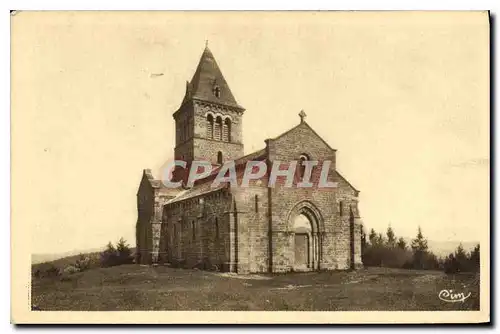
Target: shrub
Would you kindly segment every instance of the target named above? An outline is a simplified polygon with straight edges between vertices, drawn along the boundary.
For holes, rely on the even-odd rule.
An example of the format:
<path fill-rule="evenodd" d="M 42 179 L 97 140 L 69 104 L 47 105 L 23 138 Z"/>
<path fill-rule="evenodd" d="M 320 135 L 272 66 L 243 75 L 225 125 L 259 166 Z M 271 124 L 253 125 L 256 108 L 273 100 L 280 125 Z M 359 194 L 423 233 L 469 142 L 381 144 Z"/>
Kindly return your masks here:
<path fill-rule="evenodd" d="M 367 247 L 363 257 L 363 261 L 364 265 L 369 266 L 376 266 L 396 268 L 402 268 L 404 264 L 410 261 L 411 262 L 412 257 L 412 253 L 408 250 L 404 250 L 400 248 L 396 247 L 388 247 L 384 245 L 379 245 L 377 244 L 373 246 L 369 245 Z"/>
<path fill-rule="evenodd" d="M 61 275 L 61 271 L 55 266 L 56 265 L 50 264 L 45 271 L 45 277 L 56 277 Z"/>
<path fill-rule="evenodd" d="M 77 267 L 73 265 L 68 265 L 70 266 L 65 267 L 63 271 L 64 274 L 73 274 L 81 271 L 80 270 L 78 267 Z"/>
<path fill-rule="evenodd" d="M 35 274 L 33 274 L 35 278 L 39 278 L 41 275 L 41 273 L 39 269 L 38 269 L 33 273 Z"/>
<path fill-rule="evenodd" d="M 448 257 L 444 259 L 442 266 L 446 274 L 447 273 L 474 272 L 480 272 L 480 265 L 479 261 L 480 257 L 480 249 L 478 244 L 470 253 L 466 253 L 461 245 L 459 245 L 454 253 L 450 253 Z"/>
<path fill-rule="evenodd" d="M 86 255 L 81 254 L 79 258 L 76 262 L 74 267 L 80 271 L 84 271 L 89 269 L 90 268 L 91 260 L 89 256 L 84 256 Z"/>
<path fill-rule="evenodd" d="M 117 253 L 115 248 L 111 242 L 109 242 L 106 249 L 101 253 L 101 256 L 100 261 L 102 266 L 105 267 L 109 267 L 114 266 L 118 264 Z"/>
<path fill-rule="evenodd" d="M 133 263 L 133 258 L 131 255 L 131 251 L 128 245 L 124 239 L 120 238 L 119 242 L 118 242 L 116 247 L 118 260 L 119 264 L 129 264 Z"/>
<path fill-rule="evenodd" d="M 101 253 L 100 260 L 101 266 L 105 267 L 109 267 L 114 266 L 125 264 L 129 264 L 133 263 L 133 259 L 131 250 L 126 242 L 122 237 L 117 244 L 116 249 L 110 241 L 105 250 Z"/>

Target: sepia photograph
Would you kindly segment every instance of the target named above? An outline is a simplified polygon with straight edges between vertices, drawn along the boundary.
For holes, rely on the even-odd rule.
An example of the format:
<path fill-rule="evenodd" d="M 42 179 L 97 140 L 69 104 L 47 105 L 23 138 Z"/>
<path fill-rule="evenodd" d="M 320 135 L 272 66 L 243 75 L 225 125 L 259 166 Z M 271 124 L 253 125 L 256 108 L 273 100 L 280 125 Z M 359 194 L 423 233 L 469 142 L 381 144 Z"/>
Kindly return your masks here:
<path fill-rule="evenodd" d="M 12 11 L 11 20 L 11 255 L 12 323 L 489 323 L 490 317 L 490 15 L 488 11 L 385 12 L 299 11 L 224 12 L 176 11 Z"/>

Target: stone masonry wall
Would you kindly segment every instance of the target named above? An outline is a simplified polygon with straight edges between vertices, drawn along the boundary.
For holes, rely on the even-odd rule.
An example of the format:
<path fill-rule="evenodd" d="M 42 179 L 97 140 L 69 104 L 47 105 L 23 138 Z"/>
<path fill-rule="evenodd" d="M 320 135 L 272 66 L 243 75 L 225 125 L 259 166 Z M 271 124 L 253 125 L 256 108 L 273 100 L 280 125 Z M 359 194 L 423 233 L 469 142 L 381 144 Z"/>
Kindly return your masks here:
<path fill-rule="evenodd" d="M 214 164 L 217 163 L 217 153 L 221 150 L 223 157 L 223 161 L 234 160 L 244 155 L 242 140 L 242 121 L 241 112 L 236 111 L 221 105 L 210 104 L 199 102 L 195 102 L 194 107 L 194 128 L 193 153 L 194 158 L 198 160 L 204 160 L 209 161 Z M 220 115 L 223 119 L 229 117 L 231 121 L 230 142 L 225 142 L 207 137 L 207 115 L 210 114 L 215 118 Z"/>
<path fill-rule="evenodd" d="M 154 190 L 149 183 L 146 175 L 143 175 L 137 195 L 138 218 L 136 225 L 136 262 L 143 264 L 151 264 L 151 255 L 150 251 L 152 247 L 151 222 L 154 212 Z"/>
<path fill-rule="evenodd" d="M 226 241 L 229 237 L 229 213 L 231 202 L 231 195 L 226 191 L 221 190 L 170 204 L 165 205 L 163 211 L 163 222 L 166 226 L 163 232 L 162 238 L 165 242 L 166 258 L 168 262 L 191 268 L 204 263 L 215 265 L 221 270 L 226 270 L 229 262 L 229 256 Z"/>
<path fill-rule="evenodd" d="M 269 244 L 269 237 L 268 239 L 269 230 L 268 192 L 267 182 L 264 181 L 259 184 L 251 183 L 249 188 L 233 188 L 231 190 L 234 195 L 236 204 L 235 209 L 237 213 L 236 226 L 237 224 L 237 241 L 238 255 L 237 259 L 238 267 L 238 273 L 243 273 L 250 272 L 254 273 L 259 272 L 268 272 Z"/>
<path fill-rule="evenodd" d="M 345 263 L 346 269 L 353 264 L 357 268 L 362 267 L 361 252 L 361 227 L 358 206 L 358 192 L 353 189 L 342 177 L 338 176 L 337 178 L 339 186 L 338 194 L 336 202 L 340 219 L 342 222 L 342 226 L 349 226 L 349 233 L 353 233 L 354 249 L 354 259 L 351 259 L 352 251 L 344 252 L 339 259 L 341 262 Z M 347 240 L 338 240 L 338 244 L 343 244 L 342 249 L 346 247 L 351 247 Z"/>
<path fill-rule="evenodd" d="M 272 248 L 273 256 L 272 261 L 273 271 L 282 272 L 292 270 L 294 256 L 292 228 L 291 223 L 288 219 L 291 210 L 301 201 L 307 200 L 321 212 L 324 225 L 320 235 L 321 254 L 320 269 L 348 269 L 350 245 L 350 232 L 349 223 L 339 217 L 337 202 L 337 197 L 340 192 L 339 188 L 319 188 L 315 187 L 309 188 L 284 188 L 278 179 L 276 186 L 272 190 L 272 199 L 271 203 L 272 217 Z M 299 160 L 300 154 L 306 154 L 310 160 L 319 160 L 321 164 L 313 169 L 312 180 L 318 180 L 321 172 L 322 162 L 326 160 L 332 161 L 328 175 L 328 180 L 333 182 L 337 181 L 335 170 L 335 152 L 326 145 L 309 127 L 305 122 L 294 129 L 274 140 L 268 140 L 269 160 L 288 162 L 292 160 Z"/>
<path fill-rule="evenodd" d="M 201 139 L 195 138 L 193 141 L 193 147 L 194 157 L 199 160 L 211 162 L 213 164 L 217 164 L 217 155 L 219 151 L 222 152 L 223 161 L 235 160 L 243 155 L 243 145 L 234 143 L 229 143 L 215 140 L 207 139 Z"/>
<path fill-rule="evenodd" d="M 222 105 L 218 105 L 196 101 L 194 104 L 194 136 L 200 138 L 206 138 L 207 129 L 206 128 L 207 123 L 206 118 L 209 113 L 215 117 L 220 116 L 223 118 L 229 117 L 231 120 L 231 138 L 230 142 L 233 143 L 242 144 L 243 140 L 242 135 L 242 112 Z"/>

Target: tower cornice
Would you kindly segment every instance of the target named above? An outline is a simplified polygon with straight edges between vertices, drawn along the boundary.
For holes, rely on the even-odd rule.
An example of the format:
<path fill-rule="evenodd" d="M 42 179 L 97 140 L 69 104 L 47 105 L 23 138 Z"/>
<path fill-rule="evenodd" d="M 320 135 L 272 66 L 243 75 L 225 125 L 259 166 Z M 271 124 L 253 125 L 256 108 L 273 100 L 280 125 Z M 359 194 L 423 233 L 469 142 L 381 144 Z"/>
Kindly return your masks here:
<path fill-rule="evenodd" d="M 228 111 L 235 112 L 239 115 L 243 115 L 245 111 L 244 107 L 231 105 L 221 103 L 217 103 L 200 99 L 195 98 L 191 98 L 183 103 L 178 110 L 173 113 L 174 119 L 178 113 L 182 111 L 183 108 L 186 104 L 191 103 L 202 108 L 206 107 L 210 107 L 212 111 L 226 112 Z"/>

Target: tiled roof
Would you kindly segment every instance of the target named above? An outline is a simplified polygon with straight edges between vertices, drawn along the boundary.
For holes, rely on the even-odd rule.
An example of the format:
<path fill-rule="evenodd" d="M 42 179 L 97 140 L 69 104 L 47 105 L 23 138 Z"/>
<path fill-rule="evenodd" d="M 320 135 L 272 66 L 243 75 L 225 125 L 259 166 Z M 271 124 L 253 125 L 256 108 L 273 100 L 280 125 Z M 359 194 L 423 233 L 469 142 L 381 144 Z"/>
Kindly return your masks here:
<path fill-rule="evenodd" d="M 213 192 L 221 189 L 227 186 L 226 184 L 222 183 L 215 187 L 212 187 L 214 177 L 219 173 L 220 167 L 213 169 L 211 174 L 205 178 L 196 181 L 193 187 L 188 189 L 182 190 L 173 198 L 167 202 L 167 204 L 176 202 L 195 197 L 201 195 Z M 266 149 L 262 149 L 257 151 L 253 152 L 234 161 L 236 166 L 244 164 L 248 161 L 254 160 L 261 160 L 265 157 Z"/>
<path fill-rule="evenodd" d="M 166 204 L 170 204 L 176 202 L 182 201 L 187 199 L 217 191 L 225 187 L 226 185 L 222 183 L 216 187 L 212 187 L 213 182 L 203 182 L 205 183 L 198 184 L 188 189 L 182 190 L 178 195 L 166 202 Z"/>
<path fill-rule="evenodd" d="M 235 160 L 235 165 L 239 165 L 248 162 L 246 161 L 258 160 L 262 160 L 266 155 L 266 148 L 259 150 L 251 153 Z"/>

